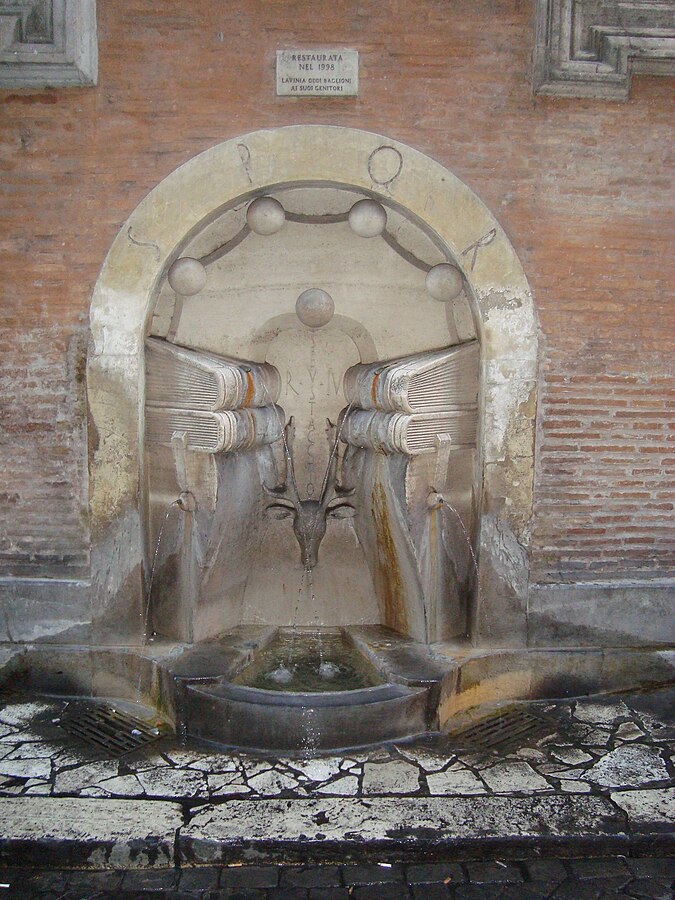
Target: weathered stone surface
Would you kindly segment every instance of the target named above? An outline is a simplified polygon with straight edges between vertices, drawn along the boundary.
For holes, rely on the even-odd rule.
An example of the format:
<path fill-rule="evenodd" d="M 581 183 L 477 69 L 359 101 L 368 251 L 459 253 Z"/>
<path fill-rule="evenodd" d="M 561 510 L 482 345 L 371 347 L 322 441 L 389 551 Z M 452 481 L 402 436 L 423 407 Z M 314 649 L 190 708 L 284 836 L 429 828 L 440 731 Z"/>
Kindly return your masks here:
<path fill-rule="evenodd" d="M 73 793 L 82 789 L 95 786 L 104 779 L 117 777 L 120 765 L 115 761 L 106 760 L 82 765 L 69 769 L 65 769 L 57 772 L 54 783 L 55 793 Z"/>
<path fill-rule="evenodd" d="M 316 789 L 316 792 L 320 794 L 344 796 L 353 796 L 357 794 L 359 790 L 359 783 L 357 778 L 352 775 L 344 775 Z"/>
<path fill-rule="evenodd" d="M 33 702 L 9 704 L 3 707 L 0 711 L 0 722 L 7 725 L 18 727 L 23 727 L 32 721 L 36 716 L 41 715 L 50 711 L 52 706 L 37 701 Z"/>
<path fill-rule="evenodd" d="M 234 774 L 207 774 L 208 791 L 212 795 L 237 795 L 251 793 L 251 788 L 243 782 L 241 776 Z"/>
<path fill-rule="evenodd" d="M 404 794 L 413 793 L 419 790 L 419 770 L 414 766 L 401 760 L 394 760 L 383 763 L 368 763 L 364 766 L 363 783 L 363 794 Z"/>
<path fill-rule="evenodd" d="M 591 836 L 617 835 L 621 833 L 620 817 L 608 801 L 600 798 L 558 796 L 533 798 L 487 797 L 457 798 L 399 798 L 276 800 L 242 800 L 222 806 L 209 806 L 198 810 L 181 833 L 181 851 L 186 858 L 205 863 L 219 861 L 229 846 L 244 843 L 254 845 L 259 842 L 280 842 L 287 846 L 290 841 L 302 840 L 305 846 L 336 840 L 359 843 L 371 840 L 390 842 L 428 839 L 436 843 L 448 840 L 474 843 L 502 837 L 549 836 L 568 834 Z"/>
<path fill-rule="evenodd" d="M 428 774 L 426 778 L 430 794 L 435 795 L 450 795 L 481 794 L 486 792 L 485 784 L 474 774 L 469 770 L 462 767 L 451 767 L 448 771 Z"/>
<path fill-rule="evenodd" d="M 0 842 L 0 859 L 17 861 L 16 853 L 22 852 L 34 861 L 41 848 L 46 852 L 56 849 L 63 855 L 70 847 L 82 864 L 96 866 L 131 866 L 138 867 L 171 864 L 176 830 L 182 825 L 181 807 L 175 803 L 120 800 L 18 798 L 0 799 L 0 820 L 3 824 Z"/>
<path fill-rule="evenodd" d="M 623 701 L 593 702 L 579 701 L 575 704 L 574 713 L 574 717 L 578 720 L 588 724 L 605 725 L 610 725 L 620 718 L 628 717 L 630 711 Z"/>
<path fill-rule="evenodd" d="M 201 794 L 206 795 L 206 783 L 204 775 L 200 772 L 167 768 L 158 768 L 138 773 L 138 779 L 147 796 L 164 797 L 193 797 Z M 105 783 L 100 785 L 105 788 Z"/>
<path fill-rule="evenodd" d="M 253 790 L 262 795 L 273 795 L 281 793 L 285 791 L 296 791 L 300 788 L 297 779 L 288 773 L 278 771 L 275 769 L 270 769 L 269 771 L 260 773 L 247 779 L 247 783 Z"/>
<path fill-rule="evenodd" d="M 618 727 L 615 733 L 615 739 L 621 741 L 630 742 L 644 737 L 644 731 L 638 727 L 634 722 L 625 722 Z"/>
<path fill-rule="evenodd" d="M 572 794 L 577 793 L 589 793 L 592 789 L 588 783 L 579 779 L 573 780 L 569 780 L 560 778 L 560 788 L 563 792 Z"/>
<path fill-rule="evenodd" d="M 669 778 L 669 774 L 662 758 L 656 748 L 632 745 L 621 746 L 605 755 L 593 766 L 587 770 L 584 776 L 588 780 L 607 787 L 616 786 L 636 786 L 651 781 L 660 781 Z"/>
<path fill-rule="evenodd" d="M 98 787 L 101 791 L 104 791 L 111 795 L 136 797 L 144 795 L 144 789 L 138 779 L 135 775 L 126 775 L 112 778 L 101 781 Z"/>
<path fill-rule="evenodd" d="M 656 826 L 657 830 L 675 831 L 675 788 L 626 791 L 610 793 L 611 799 L 628 814 L 629 821 L 637 830 L 650 829 Z"/>
<path fill-rule="evenodd" d="M 49 776 L 51 772 L 51 759 L 45 758 L 9 759 L 6 757 L 0 761 L 0 775 L 31 778 L 45 778 Z"/>
<path fill-rule="evenodd" d="M 555 758 L 568 765 L 577 765 L 592 761 L 593 757 L 592 755 L 580 749 L 572 747 L 553 747 L 550 754 Z"/>
<path fill-rule="evenodd" d="M 481 772 L 481 776 L 491 790 L 497 793 L 532 792 L 552 791 L 552 787 L 544 778 L 537 774 L 529 764 L 524 762 L 510 761 L 498 764 Z"/>
<path fill-rule="evenodd" d="M 305 760 L 297 759 L 287 759 L 283 758 L 278 761 L 284 764 L 294 771 L 301 773 L 300 778 L 308 781 L 317 782 L 322 782 L 338 774 L 344 767 L 345 760 L 341 757 L 321 757 L 321 758 Z"/>

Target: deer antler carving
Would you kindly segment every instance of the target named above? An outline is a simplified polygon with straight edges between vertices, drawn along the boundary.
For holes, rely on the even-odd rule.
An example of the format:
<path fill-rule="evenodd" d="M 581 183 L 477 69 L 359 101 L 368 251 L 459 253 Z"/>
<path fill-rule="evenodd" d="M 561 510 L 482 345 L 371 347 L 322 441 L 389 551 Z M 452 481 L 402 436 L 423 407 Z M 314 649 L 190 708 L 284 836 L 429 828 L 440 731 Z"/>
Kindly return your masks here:
<path fill-rule="evenodd" d="M 284 430 L 285 455 L 286 461 L 284 483 L 272 489 L 265 487 L 266 492 L 275 500 L 266 507 L 280 518 L 293 515 L 293 530 L 300 547 L 302 565 L 312 570 L 318 562 L 318 551 L 326 531 L 327 517 L 344 518 L 355 515 L 354 506 L 346 499 L 354 494 L 354 489 L 343 489 L 337 481 L 339 433 L 337 427 L 327 419 L 326 435 L 328 440 L 330 455 L 320 499 L 301 499 L 298 491 L 293 462 L 292 451 L 295 433 L 294 423 L 292 416 Z"/>

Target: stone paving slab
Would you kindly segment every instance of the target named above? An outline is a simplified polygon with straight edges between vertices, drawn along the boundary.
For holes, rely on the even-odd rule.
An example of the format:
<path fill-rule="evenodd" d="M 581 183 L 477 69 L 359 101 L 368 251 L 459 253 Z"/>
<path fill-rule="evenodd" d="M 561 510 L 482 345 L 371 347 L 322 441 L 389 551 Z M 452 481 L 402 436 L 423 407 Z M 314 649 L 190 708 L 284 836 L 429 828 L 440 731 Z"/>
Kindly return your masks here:
<path fill-rule="evenodd" d="M 458 853 L 471 849 L 480 854 L 492 847 L 510 845 L 512 853 L 531 841 L 554 844 L 562 838 L 620 848 L 626 843 L 625 818 L 605 797 L 553 797 L 389 798 L 325 800 L 271 800 L 245 801 L 197 809 L 178 837 L 182 860 L 198 864 L 213 864 L 230 860 L 243 853 L 273 859 L 327 859 L 338 851 L 348 857 L 368 845 L 372 852 L 396 851 L 397 858 L 453 852 Z"/>
<path fill-rule="evenodd" d="M 117 867 L 165 866 L 174 863 L 174 848 L 177 831 L 183 823 L 183 813 L 179 804 L 167 802 L 54 798 L 0 798 L 0 863 L 6 865 L 46 865 L 52 860 L 93 867 Z"/>
<path fill-rule="evenodd" d="M 45 864 L 134 867 L 216 861 L 247 861 L 253 852 L 270 861 L 300 860 L 309 852 L 316 861 L 370 861 L 384 846 L 400 861 L 411 861 L 422 846 L 430 859 L 462 850 L 478 857 L 501 852 L 510 857 L 536 845 L 539 851 L 559 856 L 583 852 L 665 852 L 672 844 L 675 815 L 675 688 L 641 694 L 543 702 L 531 705 L 554 722 L 550 735 L 504 752 L 499 747 L 471 753 L 445 740 L 409 743 L 311 759 L 262 757 L 164 739 L 119 759 L 111 758 L 74 741 L 58 725 L 69 701 L 56 699 L 15 698 L 0 708 L 0 863 Z"/>

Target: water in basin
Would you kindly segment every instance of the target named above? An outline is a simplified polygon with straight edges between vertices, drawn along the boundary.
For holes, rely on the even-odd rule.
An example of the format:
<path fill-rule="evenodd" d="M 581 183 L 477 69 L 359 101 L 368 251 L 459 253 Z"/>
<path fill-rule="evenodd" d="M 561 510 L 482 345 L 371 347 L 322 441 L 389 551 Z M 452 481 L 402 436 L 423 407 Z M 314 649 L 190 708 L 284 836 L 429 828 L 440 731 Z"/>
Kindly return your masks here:
<path fill-rule="evenodd" d="M 233 680 L 235 684 L 269 690 L 292 692 L 319 692 L 356 690 L 383 683 L 383 679 L 363 655 L 351 645 L 342 634 L 292 633 L 279 633 L 266 647 L 259 652 L 251 663 L 241 670 Z"/>

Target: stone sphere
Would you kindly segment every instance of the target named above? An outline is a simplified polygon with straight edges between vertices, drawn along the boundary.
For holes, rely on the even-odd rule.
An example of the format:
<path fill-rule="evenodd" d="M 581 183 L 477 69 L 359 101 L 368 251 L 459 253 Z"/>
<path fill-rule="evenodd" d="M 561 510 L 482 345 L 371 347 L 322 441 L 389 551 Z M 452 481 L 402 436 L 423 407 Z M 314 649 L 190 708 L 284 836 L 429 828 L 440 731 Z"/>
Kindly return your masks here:
<path fill-rule="evenodd" d="M 385 208 L 375 200 L 367 199 L 359 200 L 351 207 L 348 218 L 350 227 L 358 236 L 368 238 L 380 235 L 386 226 L 387 220 L 387 214 Z"/>
<path fill-rule="evenodd" d="M 189 257 L 183 257 L 175 261 L 168 270 L 168 282 L 176 293 L 185 296 L 191 296 L 200 292 L 206 284 L 207 274 L 205 267 L 199 260 Z"/>
<path fill-rule="evenodd" d="M 444 302 L 450 301 L 460 294 L 464 285 L 462 273 L 458 268 L 450 264 L 444 263 L 435 266 L 430 269 L 426 276 L 425 284 L 427 292 L 435 299 Z"/>
<path fill-rule="evenodd" d="M 260 197 L 250 203 L 246 213 L 246 220 L 249 227 L 254 233 L 261 235 L 270 235 L 276 233 L 283 227 L 285 220 L 285 210 L 281 203 L 272 197 Z"/>
<path fill-rule="evenodd" d="M 333 318 L 335 307 L 333 299 L 326 291 L 318 288 L 313 288 L 305 291 L 299 295 L 295 307 L 297 316 L 303 324 L 311 328 L 318 328 L 327 324 Z"/>

